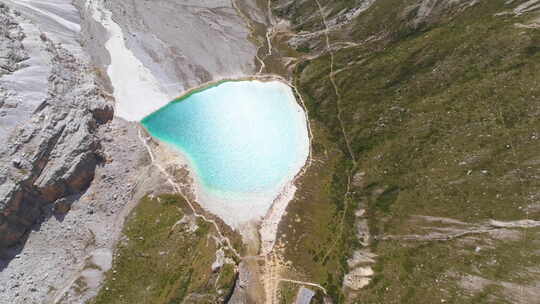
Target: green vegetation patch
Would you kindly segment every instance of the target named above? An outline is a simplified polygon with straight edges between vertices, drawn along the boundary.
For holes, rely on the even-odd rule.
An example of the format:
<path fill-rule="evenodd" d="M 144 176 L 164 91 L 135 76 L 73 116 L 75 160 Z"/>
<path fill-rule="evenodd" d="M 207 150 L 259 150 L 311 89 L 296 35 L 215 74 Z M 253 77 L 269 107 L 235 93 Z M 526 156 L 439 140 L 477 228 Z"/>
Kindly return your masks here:
<path fill-rule="evenodd" d="M 389 241 L 379 242 L 376 249 L 380 256 L 374 270 L 376 274 L 371 285 L 361 291 L 361 303 L 515 303 L 512 293 L 519 296 L 520 286 L 535 288 L 536 268 L 540 260 L 538 252 L 540 245 L 540 229 L 515 230 L 516 239 L 497 239 L 492 237 L 498 234 L 476 235 L 443 242 Z M 466 278 L 478 278 L 476 282 Z"/>
<path fill-rule="evenodd" d="M 124 230 L 125 237 L 120 243 L 115 253 L 112 269 L 107 273 L 106 280 L 99 294 L 91 303 L 105 303 L 213 303 L 221 301 L 230 293 L 235 281 L 235 267 L 231 264 L 225 264 L 221 270 L 213 273 L 211 266 L 216 258 L 216 241 L 212 238 L 215 234 L 214 227 L 191 214 L 181 196 L 177 195 L 162 195 L 155 198 L 145 197 L 133 211 L 126 223 Z"/>
<path fill-rule="evenodd" d="M 314 137 L 312 144 L 314 161 L 298 183 L 299 188 L 294 199 L 289 205 L 287 209 L 288 216 L 284 218 L 280 224 L 279 233 L 279 241 L 285 244 L 285 258 L 292 263 L 293 269 L 286 274 L 288 278 L 311 281 L 323 285 L 337 302 L 341 297 L 341 287 L 343 275 L 347 270 L 347 257 L 352 250 L 359 247 L 354 231 L 347 228 L 354 225 L 354 213 L 357 204 L 354 199 L 344 200 L 346 189 L 346 177 L 343 173 L 350 169 L 350 163 L 337 146 L 330 139 L 328 134 L 316 121 L 312 121 L 311 126 Z M 284 285 L 284 295 L 291 291 Z"/>

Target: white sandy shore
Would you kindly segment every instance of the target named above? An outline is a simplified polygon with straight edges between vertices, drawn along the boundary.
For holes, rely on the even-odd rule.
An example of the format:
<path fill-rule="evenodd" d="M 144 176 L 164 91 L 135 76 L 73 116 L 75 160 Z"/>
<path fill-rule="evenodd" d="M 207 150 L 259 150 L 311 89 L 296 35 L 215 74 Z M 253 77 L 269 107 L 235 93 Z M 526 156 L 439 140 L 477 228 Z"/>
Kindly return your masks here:
<path fill-rule="evenodd" d="M 293 111 L 300 116 L 298 120 L 303 125 L 297 126 L 301 130 L 303 141 L 296 143 L 300 146 L 296 163 L 291 167 L 293 168 L 274 188 L 262 193 L 249 193 L 235 194 L 219 193 L 205 189 L 194 171 L 195 189 L 195 193 L 198 201 L 211 212 L 219 216 L 228 224 L 233 227 L 237 228 L 246 223 L 252 221 L 258 221 L 265 217 L 271 207 L 280 201 L 290 201 L 294 193 L 295 189 L 291 182 L 304 165 L 309 154 L 309 141 L 306 116 L 303 110 L 297 102 L 292 91 L 289 86 L 280 81 L 262 82 L 258 80 L 249 80 L 252 82 L 266 86 L 271 86 L 278 90 L 286 90 L 288 97 L 288 101 L 292 103 Z M 286 204 L 276 204 L 285 206 L 276 207 L 285 210 Z M 274 217 L 282 218 L 276 214 Z M 284 212 L 278 212 L 280 215 Z"/>
<path fill-rule="evenodd" d="M 259 231 L 260 241 L 260 254 L 265 256 L 271 253 L 274 247 L 276 241 L 279 224 L 286 213 L 286 209 L 289 203 L 293 199 L 297 189 L 295 184 L 297 179 L 302 176 L 310 165 L 312 160 L 311 148 L 312 136 L 307 109 L 305 104 L 301 96 L 296 87 L 288 83 L 287 84 L 291 89 L 290 93 L 297 104 L 302 109 L 301 113 L 303 113 L 307 131 L 306 135 L 307 145 L 303 146 L 308 150 L 305 152 L 306 157 L 301 166 L 283 187 L 280 193 L 275 199 L 270 208 L 261 222 Z M 295 99 L 292 89 L 297 93 L 299 100 Z M 280 81 L 285 82 L 282 78 Z"/>
<path fill-rule="evenodd" d="M 300 147 L 296 163 L 292 166 L 292 170 L 273 188 L 263 193 L 219 193 L 205 188 L 197 174 L 188 155 L 179 149 L 166 144 L 161 145 L 164 150 L 157 154 L 170 156 L 159 162 L 173 162 L 180 166 L 188 166 L 190 174 L 190 178 L 193 182 L 191 188 L 196 201 L 207 211 L 218 216 L 227 224 L 238 231 L 247 239 L 251 239 L 252 231 L 243 231 L 252 229 L 261 224 L 260 233 L 264 252 L 269 251 L 273 246 L 278 226 L 288 204 L 293 197 L 296 190 L 294 183 L 295 178 L 304 166 L 309 156 L 310 143 L 306 115 L 304 111 L 297 101 L 290 87 L 283 82 L 274 80 L 270 83 L 278 89 L 287 90 L 288 99 L 293 105 L 295 113 L 300 116 L 298 120 L 302 125 L 298 126 L 303 134 L 302 141 L 297 143 Z M 261 83 L 260 80 L 250 80 Z M 177 155 L 172 159 L 170 155 Z M 270 85 L 267 81 L 265 85 Z"/>
<path fill-rule="evenodd" d="M 247 226 L 245 224 L 251 222 L 260 222 L 264 217 L 269 217 L 265 222 L 262 232 L 263 236 L 262 239 L 263 243 L 272 244 L 275 237 L 275 231 L 289 201 L 293 198 L 296 188 L 292 183 L 295 177 L 305 164 L 309 154 L 309 140 L 307 122 L 305 113 L 296 100 L 290 87 L 286 84 L 280 81 L 265 82 L 266 86 L 271 85 L 283 90 L 287 90 L 288 99 L 292 104 L 295 113 L 300 116 L 298 120 L 302 125 L 297 127 L 301 129 L 303 141 L 297 143 L 300 147 L 296 163 L 292 167 L 293 169 L 274 188 L 262 193 L 242 193 L 238 195 L 232 194 L 215 193 L 206 189 L 199 181 L 198 177 L 194 173 L 194 182 L 195 194 L 198 202 L 209 211 L 223 219 L 229 225 L 237 229 Z M 254 82 L 261 83 L 259 80 L 250 80 Z"/>
<path fill-rule="evenodd" d="M 109 38 L 105 45 L 110 55 L 111 62 L 107 70 L 108 75 L 114 88 L 115 106 L 115 115 L 130 121 L 138 121 L 170 102 L 175 96 L 168 96 L 152 74 L 134 55 L 125 45 L 123 32 L 119 25 L 112 20 L 112 14 L 104 6 L 102 0 L 90 0 L 87 4 L 95 20 L 106 28 L 109 34 Z"/>
<path fill-rule="evenodd" d="M 261 254 L 266 254 L 271 251 L 275 243 L 278 226 L 289 203 L 293 198 L 297 188 L 294 184 L 295 178 L 298 172 L 304 165 L 307 158 L 297 164 L 298 169 L 285 178 L 283 182 L 272 191 L 261 194 L 244 194 L 240 196 L 224 198 L 220 195 L 208 191 L 202 184 L 194 167 L 183 152 L 161 141 L 161 149 L 155 154 L 159 157 L 157 161 L 167 167 L 173 164 L 179 167 L 188 167 L 191 192 L 196 202 L 207 211 L 217 216 L 230 226 L 241 234 L 246 244 L 254 241 L 253 239 L 254 229 L 259 228 Z"/>
<path fill-rule="evenodd" d="M 276 198 L 262 221 L 259 230 L 261 246 L 260 247 L 260 255 L 268 255 L 272 250 L 276 240 L 278 227 L 281 220 L 284 215 L 289 202 L 292 200 L 297 189 L 294 183 L 294 178 L 284 186 L 282 190 Z"/>
<path fill-rule="evenodd" d="M 306 115 L 296 101 L 291 89 L 284 82 L 275 82 L 287 88 L 291 101 L 299 109 L 298 113 L 303 117 L 299 120 L 305 123 L 301 128 L 305 129 L 305 141 L 297 143 L 302 146 L 302 155 L 288 176 L 275 188 L 265 193 L 244 193 L 240 195 L 223 195 L 211 192 L 204 188 L 186 155 L 179 157 L 179 162 L 188 166 L 194 181 L 192 187 L 197 202 L 208 211 L 218 216 L 226 223 L 236 229 L 252 225 L 245 225 L 253 222 L 263 223 L 260 230 L 261 240 L 265 248 L 272 248 L 278 225 L 289 201 L 293 198 L 296 188 L 293 184 L 294 178 L 304 165 L 309 155 L 309 141 Z M 176 97 L 166 94 L 167 90 L 152 73 L 133 53 L 126 45 L 121 27 L 112 20 L 112 13 L 105 8 L 102 0 L 88 0 L 87 5 L 94 19 L 105 27 L 109 34 L 105 47 L 109 53 L 111 62 L 107 70 L 108 75 L 114 88 L 115 106 L 115 115 L 130 121 L 139 121 L 167 104 Z"/>

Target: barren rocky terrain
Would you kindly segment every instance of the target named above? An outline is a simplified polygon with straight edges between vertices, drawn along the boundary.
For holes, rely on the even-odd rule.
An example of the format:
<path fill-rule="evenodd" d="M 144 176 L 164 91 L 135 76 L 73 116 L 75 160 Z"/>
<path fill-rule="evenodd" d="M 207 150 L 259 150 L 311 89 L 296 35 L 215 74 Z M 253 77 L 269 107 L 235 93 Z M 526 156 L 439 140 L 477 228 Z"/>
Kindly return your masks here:
<path fill-rule="evenodd" d="M 540 0 L 307 0 L 159 1 L 117 0 L 5 0 L 0 3 L 0 239 L 0 303 L 458 303 L 540 303 L 539 113 Z M 312 156 L 294 183 L 298 190 L 280 220 L 267 216 L 278 227 L 276 239 L 262 239 L 256 228 L 249 242 L 199 206 L 190 191 L 191 177 L 184 163 L 165 146 L 149 137 L 138 122 L 119 118 L 120 95 L 118 89 L 134 90 L 148 82 L 147 75 L 159 83 L 148 97 L 150 103 L 165 95 L 171 100 L 193 88 L 215 80 L 248 77 L 279 79 L 291 85 L 309 117 Z M 143 74 L 118 79 L 118 54 L 126 54 Z M 110 41 L 126 48 L 117 54 Z M 122 36 L 110 37 L 112 27 Z"/>

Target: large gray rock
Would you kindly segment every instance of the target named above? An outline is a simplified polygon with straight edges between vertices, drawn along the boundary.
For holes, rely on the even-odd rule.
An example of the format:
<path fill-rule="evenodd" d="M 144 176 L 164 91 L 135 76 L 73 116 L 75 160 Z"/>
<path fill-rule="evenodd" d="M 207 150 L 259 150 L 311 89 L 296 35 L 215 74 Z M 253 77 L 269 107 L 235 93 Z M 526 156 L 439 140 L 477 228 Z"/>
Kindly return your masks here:
<path fill-rule="evenodd" d="M 310 304 L 313 297 L 314 297 L 315 293 L 314 291 L 310 289 L 303 286 L 299 289 L 295 302 L 295 304 Z"/>
<path fill-rule="evenodd" d="M 6 5 L 0 3 L 0 27 L 0 36 L 2 37 L 0 40 L 0 76 L 5 74 L 12 73 L 24 66 L 24 61 L 28 58 L 28 54 L 22 45 L 22 41 L 25 35 L 24 34 L 21 27 L 10 17 L 9 10 Z"/>
<path fill-rule="evenodd" d="M 235 284 L 233 292 L 231 296 L 227 302 L 229 304 L 247 304 L 254 303 L 250 296 L 248 291 L 249 283 L 253 278 L 248 266 L 245 262 L 240 262 L 238 272 L 238 277 Z"/>

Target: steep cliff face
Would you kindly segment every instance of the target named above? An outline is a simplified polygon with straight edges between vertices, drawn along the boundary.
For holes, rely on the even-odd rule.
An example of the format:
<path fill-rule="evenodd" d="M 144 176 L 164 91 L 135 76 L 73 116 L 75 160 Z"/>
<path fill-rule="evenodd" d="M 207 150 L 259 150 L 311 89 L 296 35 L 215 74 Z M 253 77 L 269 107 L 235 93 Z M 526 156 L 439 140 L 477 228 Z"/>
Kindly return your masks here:
<path fill-rule="evenodd" d="M 87 188 L 94 176 L 94 168 L 103 160 L 100 154 L 100 140 L 96 136 L 96 130 L 102 124 L 112 119 L 113 112 L 112 103 L 95 83 L 93 71 L 62 46 L 53 42 L 44 34 L 27 24 L 25 29 L 19 23 L 24 22 L 21 16 L 3 5 L 0 9 L 1 19 L 0 26 L 3 57 L 2 73 L 0 80 L 3 96 L 2 104 L 3 144 L 0 151 L 1 178 L 0 183 L 0 247 L 4 248 L 20 241 L 25 232 L 40 219 L 44 205 L 52 203 L 63 197 L 79 193 Z M 29 96 L 27 86 L 34 86 L 38 89 L 40 85 L 46 87 L 46 93 Z M 34 68 L 44 72 L 36 75 L 22 74 Z M 33 52 L 41 58 L 30 58 L 29 52 Z M 47 67 L 41 68 L 44 63 Z"/>

